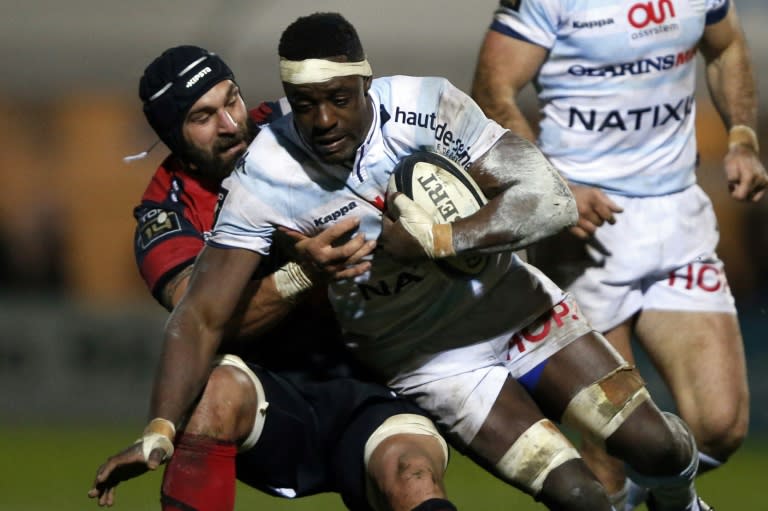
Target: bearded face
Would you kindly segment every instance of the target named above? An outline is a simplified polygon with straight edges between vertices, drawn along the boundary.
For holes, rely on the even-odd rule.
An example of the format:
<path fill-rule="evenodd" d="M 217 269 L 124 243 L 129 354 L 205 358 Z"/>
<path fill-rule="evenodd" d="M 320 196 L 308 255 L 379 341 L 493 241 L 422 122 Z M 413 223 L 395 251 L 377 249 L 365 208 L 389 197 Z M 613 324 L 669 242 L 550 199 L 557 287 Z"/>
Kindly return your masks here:
<path fill-rule="evenodd" d="M 188 143 L 181 158 L 187 163 L 188 168 L 193 172 L 215 180 L 222 180 L 229 175 L 238 160 L 245 152 L 248 146 L 258 132 L 258 127 L 250 117 L 246 117 L 244 124 L 233 133 L 219 134 L 207 148 Z"/>
<path fill-rule="evenodd" d="M 182 133 L 185 146 L 180 155 L 189 171 L 213 179 L 221 180 L 229 174 L 237 161 L 243 154 L 258 130 L 255 124 L 250 118 L 238 86 L 232 80 L 226 80 L 217 84 L 197 100 L 187 113 L 182 126 Z"/>

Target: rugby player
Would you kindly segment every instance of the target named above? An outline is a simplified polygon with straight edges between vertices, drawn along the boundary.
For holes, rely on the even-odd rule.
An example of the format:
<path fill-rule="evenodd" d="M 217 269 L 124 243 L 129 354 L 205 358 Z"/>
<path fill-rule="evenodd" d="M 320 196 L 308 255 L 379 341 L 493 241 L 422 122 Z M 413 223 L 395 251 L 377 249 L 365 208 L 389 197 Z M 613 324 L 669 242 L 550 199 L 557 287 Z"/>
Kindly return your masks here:
<path fill-rule="evenodd" d="M 532 79 L 536 81 L 541 117 L 538 145 L 567 180 L 577 200 L 580 217 L 577 227 L 530 250 L 530 260 L 562 287 L 573 293 L 588 319 L 628 361 L 634 362 L 631 345 L 633 335 L 648 353 L 671 392 L 682 418 L 690 425 L 699 446 L 699 473 L 721 466 L 743 442 L 748 429 L 749 401 L 743 342 L 723 263 L 715 251 L 720 237 L 711 201 L 696 183 L 697 151 L 695 132 L 696 55 L 700 52 L 705 59 L 707 88 L 728 133 L 728 148 L 722 165 L 733 199 L 755 203 L 763 197 L 768 179 L 758 155 L 756 88 L 747 46 L 732 0 L 625 2 L 526 0 L 521 2 L 501 1 L 480 50 L 472 93 L 487 115 L 519 135 L 534 141 L 534 133 L 516 103 L 518 94 Z M 587 441 L 583 454 L 609 490 L 621 498 L 625 487 L 623 464 L 607 457 L 601 448 Z M 639 492 L 627 507 L 631 510 L 643 497 Z"/>
<path fill-rule="evenodd" d="M 338 348 L 339 331 L 328 304 L 324 285 L 312 286 L 320 276 L 289 261 L 289 250 L 274 250 L 259 275 L 250 281 L 227 328 L 227 338 L 199 397 L 171 443 L 164 443 L 167 461 L 160 500 L 163 510 L 233 510 L 236 479 L 272 495 L 292 498 L 323 492 L 338 492 L 350 510 L 383 509 L 433 511 L 456 510 L 444 495 L 443 474 L 447 461 L 447 447 L 430 420 L 415 405 L 395 396 L 387 388 L 353 379 L 354 367 Z M 137 221 L 135 248 L 138 267 L 154 297 L 169 310 L 173 310 L 186 289 L 205 234 L 213 225 L 220 181 L 227 176 L 263 123 L 278 118 L 288 106 L 285 102 L 264 103 L 248 113 L 230 67 L 217 55 L 193 45 L 170 48 L 147 67 L 139 85 L 147 121 L 172 152 L 156 170 L 134 214 Z M 158 466 L 160 459 L 149 451 L 145 440 L 110 458 L 100 469 L 89 495 L 103 505 L 113 505 L 116 483 Z M 354 264 L 374 246 L 357 235 L 338 247 L 330 244 L 355 227 L 357 221 L 349 220 L 307 242 L 323 253 L 322 264 L 338 277 L 357 274 L 370 263 Z M 146 434 L 153 437 L 176 427 L 166 421 L 154 421 Z"/>

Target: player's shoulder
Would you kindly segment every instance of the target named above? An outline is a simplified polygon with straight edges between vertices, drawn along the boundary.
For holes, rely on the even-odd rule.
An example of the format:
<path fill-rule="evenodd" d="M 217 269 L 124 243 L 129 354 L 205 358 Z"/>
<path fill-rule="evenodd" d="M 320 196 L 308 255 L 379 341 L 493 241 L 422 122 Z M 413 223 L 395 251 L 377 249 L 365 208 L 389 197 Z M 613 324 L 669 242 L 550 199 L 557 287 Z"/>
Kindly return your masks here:
<path fill-rule="evenodd" d="M 391 116 L 397 116 L 397 112 L 431 112 L 435 110 L 445 96 L 459 90 L 447 79 L 437 76 L 418 76 L 394 75 L 374 80 L 371 89 L 371 95 L 379 110 L 387 112 Z"/>
<path fill-rule="evenodd" d="M 730 0 L 706 0 L 706 9 L 709 11 L 721 9 L 728 9 L 730 2 L 731 4 Z"/>
<path fill-rule="evenodd" d="M 263 128 L 251 143 L 245 153 L 238 161 L 232 174 L 224 182 L 229 183 L 240 181 L 244 183 L 250 182 L 254 186 L 268 185 L 283 181 L 300 174 L 290 171 L 301 167 L 303 162 L 309 158 L 308 151 L 301 140 L 295 133 L 291 122 L 284 117 Z"/>
<path fill-rule="evenodd" d="M 183 204 L 187 207 L 207 203 L 210 196 L 215 196 L 218 186 L 218 182 L 203 180 L 190 174 L 184 170 L 180 160 L 170 153 L 156 169 L 141 198 L 141 204 L 164 205 L 171 209 L 178 209 Z"/>
<path fill-rule="evenodd" d="M 497 10 L 497 14 L 503 13 L 518 16 L 524 16 L 528 13 L 533 12 L 567 10 L 578 7 L 584 8 L 588 8 L 589 4 L 593 4 L 595 0 L 500 0 Z"/>
<path fill-rule="evenodd" d="M 296 145 L 298 141 L 293 129 L 292 122 L 284 116 L 263 127 L 250 144 L 245 153 L 239 160 L 236 165 L 235 170 L 240 170 L 244 166 L 257 166 L 268 165 L 272 162 L 277 161 L 281 161 L 290 156 L 291 152 L 286 149 L 292 145 Z"/>
<path fill-rule="evenodd" d="M 441 90 L 451 84 L 447 78 L 436 76 L 392 75 L 374 79 L 372 83 L 372 89 L 379 92 L 383 96 L 390 96 L 399 97 L 412 95 L 413 93 L 428 90 Z"/>

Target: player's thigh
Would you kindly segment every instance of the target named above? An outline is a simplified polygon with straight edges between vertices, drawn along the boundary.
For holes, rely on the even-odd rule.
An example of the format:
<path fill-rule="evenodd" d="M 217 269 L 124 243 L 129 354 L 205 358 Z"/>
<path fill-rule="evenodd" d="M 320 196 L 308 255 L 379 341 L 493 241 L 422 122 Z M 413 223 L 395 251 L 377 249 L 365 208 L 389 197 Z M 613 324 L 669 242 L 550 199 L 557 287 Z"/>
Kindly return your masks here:
<path fill-rule="evenodd" d="M 238 356 L 226 355 L 217 362 L 209 377 L 202 394 L 184 428 L 187 433 L 203 435 L 227 441 L 235 441 L 240 446 L 252 433 L 255 421 L 257 408 L 264 405 L 264 397 L 257 392 L 258 380 L 252 370 Z"/>
<path fill-rule="evenodd" d="M 492 467 L 497 464 L 515 442 L 534 424 L 545 418 L 541 409 L 524 387 L 509 376 L 504 383 L 485 420 L 474 438 L 468 446 L 471 454 L 479 459 L 482 463 Z"/>
<path fill-rule="evenodd" d="M 682 416 L 696 433 L 702 433 L 709 427 L 745 427 L 748 413 L 748 394 L 744 348 L 737 317 L 733 314 L 721 312 L 672 311 L 646 310 L 640 315 L 636 328 L 638 339 L 668 385 Z"/>
<path fill-rule="evenodd" d="M 316 415 L 312 405 L 294 384 L 277 374 L 251 365 L 264 394 L 264 404 L 257 412 L 253 446 L 238 452 L 236 470 L 238 479 L 248 485 L 275 495 L 292 497 L 315 493 L 328 490 L 328 475 L 323 454 L 325 448 L 322 437 L 317 425 Z"/>

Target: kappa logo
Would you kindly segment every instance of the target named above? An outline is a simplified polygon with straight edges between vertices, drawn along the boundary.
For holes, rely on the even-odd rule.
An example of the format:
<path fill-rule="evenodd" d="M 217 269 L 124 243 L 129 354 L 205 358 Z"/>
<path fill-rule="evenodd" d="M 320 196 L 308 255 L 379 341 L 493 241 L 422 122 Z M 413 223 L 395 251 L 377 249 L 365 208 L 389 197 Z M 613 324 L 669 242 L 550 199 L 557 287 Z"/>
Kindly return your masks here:
<path fill-rule="evenodd" d="M 189 79 L 186 83 L 185 88 L 189 88 L 196 84 L 198 81 L 208 74 L 212 72 L 212 69 L 209 67 L 205 67 Z"/>
<path fill-rule="evenodd" d="M 583 21 L 574 20 L 572 25 L 574 29 L 586 29 L 599 28 L 604 26 L 616 24 L 615 23 L 613 18 L 606 18 L 602 19 Z"/>
<path fill-rule="evenodd" d="M 314 219 L 315 226 L 321 226 L 334 221 L 346 215 L 351 211 L 357 207 L 356 201 L 351 201 L 350 203 L 338 209 L 327 215 L 320 217 Z"/>

